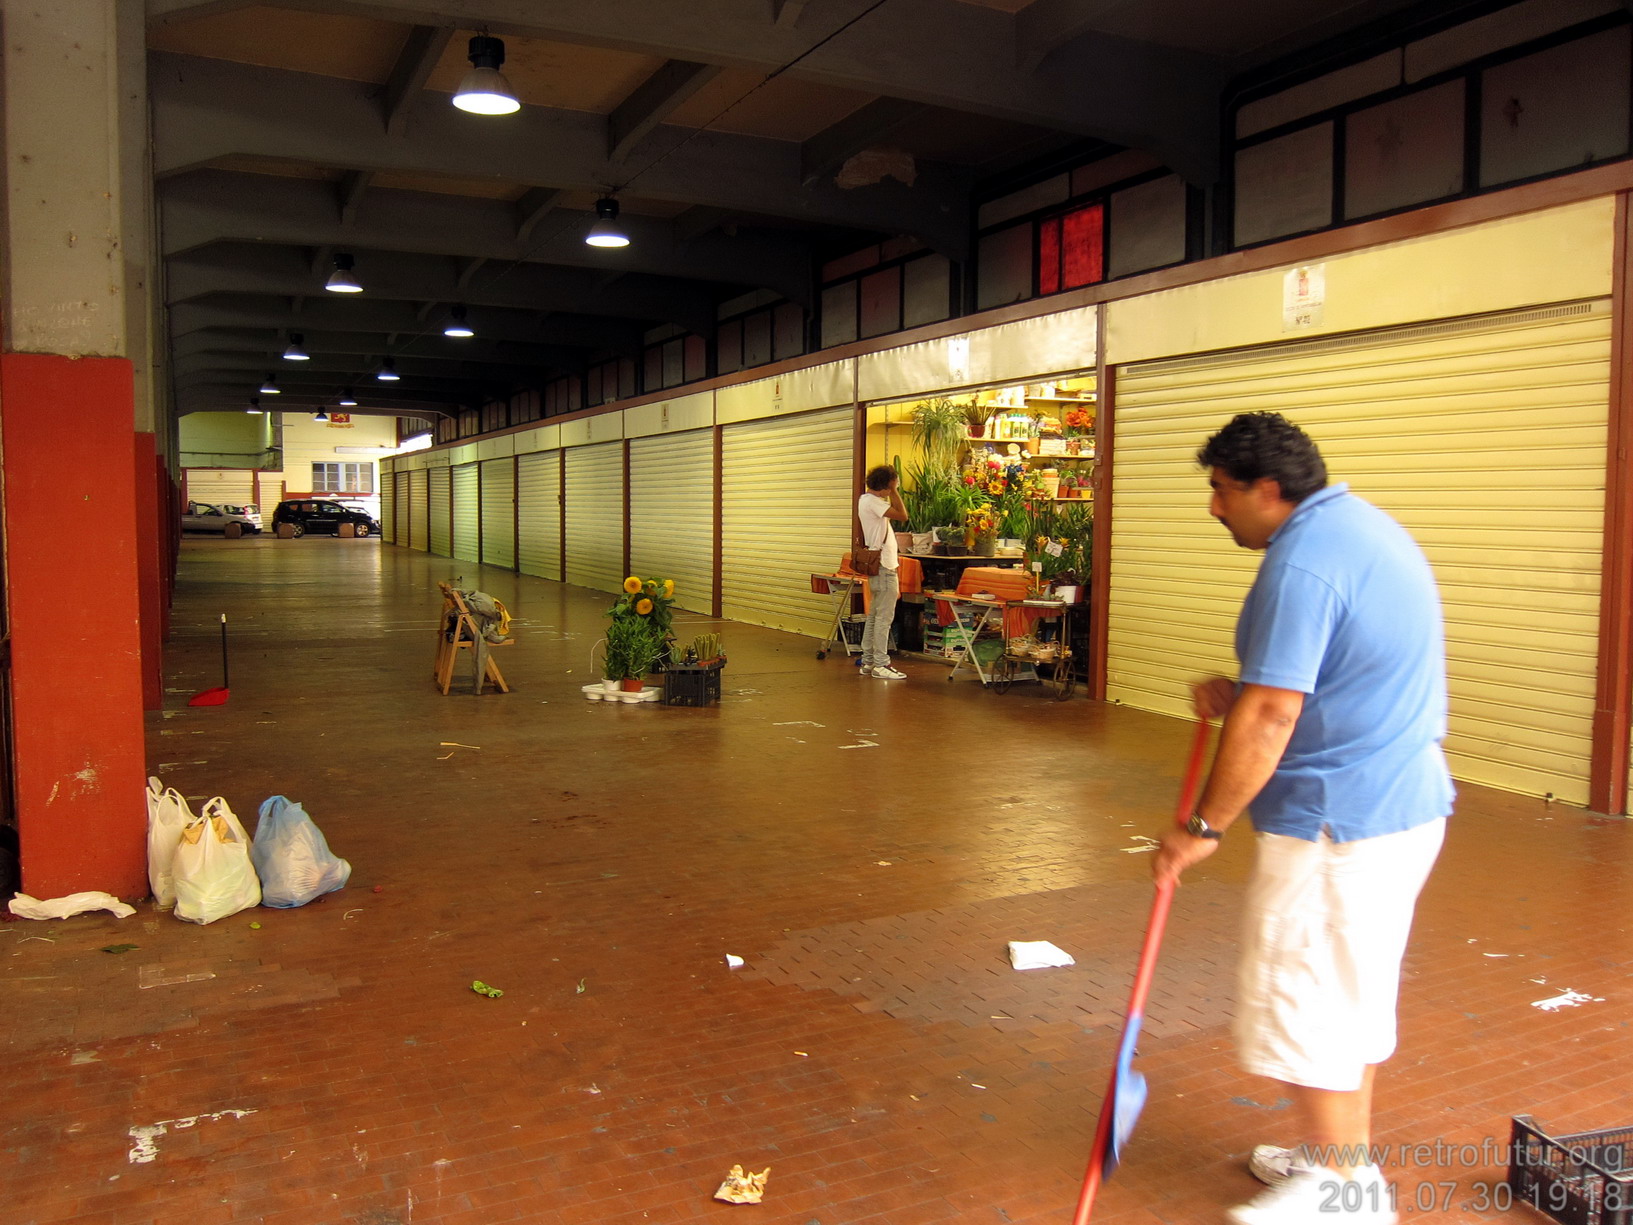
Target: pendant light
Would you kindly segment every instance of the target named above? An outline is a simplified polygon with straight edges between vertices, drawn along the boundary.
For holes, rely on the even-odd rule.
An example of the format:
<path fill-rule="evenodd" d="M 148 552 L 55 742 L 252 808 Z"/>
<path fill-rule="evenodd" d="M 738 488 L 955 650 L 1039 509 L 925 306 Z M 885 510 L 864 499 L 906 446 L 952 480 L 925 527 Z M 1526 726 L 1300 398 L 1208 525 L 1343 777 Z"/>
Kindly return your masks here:
<path fill-rule="evenodd" d="M 481 34 L 470 39 L 467 56 L 473 65 L 463 78 L 452 100 L 455 106 L 470 113 L 486 115 L 512 114 L 520 108 L 509 83 L 500 70 L 505 58 L 504 42 L 500 39 Z"/>
<path fill-rule="evenodd" d="M 325 290 L 338 293 L 360 293 L 363 289 L 353 275 L 354 261 L 352 255 L 343 253 L 333 256 L 333 270 L 326 283 Z"/>
<path fill-rule="evenodd" d="M 303 335 L 299 333 L 290 333 L 290 342 L 283 354 L 284 360 L 297 361 L 310 361 L 310 356 L 303 348 Z"/>
<path fill-rule="evenodd" d="M 376 374 L 377 381 L 400 381 L 400 376 L 396 371 L 394 365 L 394 359 L 390 357 L 384 357 L 381 362 L 380 367 Z"/>
<path fill-rule="evenodd" d="M 337 402 L 340 407 L 355 407 L 357 403 L 351 388 L 344 388 Z"/>
<path fill-rule="evenodd" d="M 281 390 L 275 383 L 275 376 L 269 371 L 263 384 L 259 389 L 260 393 L 264 395 L 272 395 L 281 394 Z"/>
<path fill-rule="evenodd" d="M 613 197 L 603 197 L 595 202 L 596 220 L 587 232 L 585 241 L 588 245 L 604 248 L 620 248 L 629 246 L 630 240 L 617 221 L 619 210 L 618 202 Z"/>
<path fill-rule="evenodd" d="M 456 305 L 451 308 L 449 321 L 444 328 L 444 336 L 459 338 L 469 338 L 475 335 L 474 331 L 467 322 L 465 306 Z"/>
<path fill-rule="evenodd" d="M 260 415 L 263 410 L 260 407 L 260 401 L 258 396 L 250 396 L 248 400 L 250 407 L 244 410 L 244 412 L 251 415 Z"/>
<path fill-rule="evenodd" d="M 328 422 L 329 418 L 326 412 L 320 410 L 318 413 L 314 414 L 313 419 L 316 422 Z"/>

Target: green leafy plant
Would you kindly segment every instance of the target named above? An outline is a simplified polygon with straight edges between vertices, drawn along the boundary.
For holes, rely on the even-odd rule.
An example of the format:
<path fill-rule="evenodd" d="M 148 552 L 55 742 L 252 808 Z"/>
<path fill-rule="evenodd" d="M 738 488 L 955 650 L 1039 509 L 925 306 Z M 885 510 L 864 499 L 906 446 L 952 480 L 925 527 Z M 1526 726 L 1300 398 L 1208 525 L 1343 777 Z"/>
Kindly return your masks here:
<path fill-rule="evenodd" d="M 965 416 L 963 408 L 947 398 L 924 401 L 915 406 L 912 416 L 912 439 L 927 468 L 934 470 L 950 470 L 956 464 L 965 433 Z"/>
<path fill-rule="evenodd" d="M 689 649 L 695 660 L 701 662 L 714 659 L 721 654 L 721 642 L 718 634 L 708 633 L 699 635 L 694 639 Z"/>
<path fill-rule="evenodd" d="M 615 618 L 608 627 L 605 638 L 605 658 L 603 673 L 607 679 L 634 679 L 646 676 L 656 663 L 663 648 L 662 642 L 654 636 L 649 626 L 634 618 Z"/>
<path fill-rule="evenodd" d="M 960 478 L 950 469 L 936 469 L 927 464 L 915 463 L 903 470 L 898 460 L 898 471 L 903 472 L 902 493 L 904 505 L 908 513 L 907 530 L 925 533 L 940 525 L 960 519 L 962 509 L 957 486 Z"/>

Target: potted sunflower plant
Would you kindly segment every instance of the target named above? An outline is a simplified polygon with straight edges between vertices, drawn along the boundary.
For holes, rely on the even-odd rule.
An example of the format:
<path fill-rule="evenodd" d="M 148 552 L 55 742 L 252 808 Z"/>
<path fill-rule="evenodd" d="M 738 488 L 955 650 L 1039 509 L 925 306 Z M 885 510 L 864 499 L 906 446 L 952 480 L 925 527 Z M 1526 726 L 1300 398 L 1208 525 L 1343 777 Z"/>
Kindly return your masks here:
<path fill-rule="evenodd" d="M 625 692 L 638 692 L 643 688 L 646 675 L 671 658 L 674 584 L 671 579 L 643 578 L 631 575 L 624 580 L 621 592 L 608 612 L 610 622 L 605 638 L 604 689 L 614 677 Z"/>

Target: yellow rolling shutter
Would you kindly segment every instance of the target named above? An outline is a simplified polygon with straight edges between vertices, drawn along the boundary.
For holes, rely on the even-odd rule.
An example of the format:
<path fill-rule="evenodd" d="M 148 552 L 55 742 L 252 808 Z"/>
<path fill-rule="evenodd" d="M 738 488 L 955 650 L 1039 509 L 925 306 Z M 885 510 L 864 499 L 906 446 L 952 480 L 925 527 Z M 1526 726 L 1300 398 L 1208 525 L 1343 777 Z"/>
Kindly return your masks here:
<path fill-rule="evenodd" d="M 849 407 L 734 424 L 723 431 L 722 483 L 722 612 L 728 618 L 814 636 L 822 636 L 832 615 L 831 598 L 810 593 L 811 572 L 832 572 L 851 545 L 853 412 Z"/>
<path fill-rule="evenodd" d="M 410 545 L 411 472 L 397 472 L 392 477 L 396 492 L 396 500 L 394 520 L 394 543 L 406 547 Z"/>
<path fill-rule="evenodd" d="M 621 441 L 573 447 L 567 450 L 565 514 L 567 523 L 566 582 L 602 591 L 620 591 L 623 580 L 624 525 L 623 446 Z"/>
<path fill-rule="evenodd" d="M 519 568 L 522 573 L 559 581 L 561 577 L 560 525 L 561 521 L 560 452 L 552 450 L 521 455 L 518 460 L 517 494 L 518 504 L 518 535 L 517 548 Z"/>
<path fill-rule="evenodd" d="M 1187 683 L 1202 674 L 1234 672 L 1231 628 L 1259 557 L 1239 549 L 1207 514 L 1207 489 L 1193 456 L 1206 437 L 1238 411 L 1279 410 L 1308 430 L 1321 447 L 1333 478 L 1391 513 L 1410 530 L 1434 565 L 1445 609 L 1451 701 L 1448 754 L 1458 778 L 1531 794 L 1553 793 L 1569 803 L 1586 803 L 1596 666 L 1609 371 L 1609 304 L 1593 302 L 1122 368 L 1116 386 L 1108 694 L 1115 700 L 1166 713 L 1188 713 Z"/>
<path fill-rule="evenodd" d="M 515 510 L 515 461 L 509 457 L 482 462 L 481 470 L 481 546 L 483 563 L 514 570 L 516 563 Z"/>
<path fill-rule="evenodd" d="M 409 523 L 409 547 L 422 551 L 429 550 L 429 470 L 419 469 L 410 472 Z"/>
<path fill-rule="evenodd" d="M 478 467 L 474 462 L 452 468 L 452 556 L 458 559 L 476 562 L 480 560 L 479 515 L 480 517 Z"/>
<path fill-rule="evenodd" d="M 383 471 L 380 476 L 380 511 L 381 537 L 385 543 L 395 543 L 396 535 L 397 481 L 395 474 L 389 471 Z"/>
<path fill-rule="evenodd" d="M 631 447 L 631 570 L 638 575 L 668 577 L 676 581 L 676 603 L 683 608 L 706 613 L 711 610 L 713 594 L 714 466 L 712 430 L 704 429 L 632 440 Z"/>
<path fill-rule="evenodd" d="M 246 505 L 255 503 L 255 472 L 247 469 L 192 468 L 186 471 L 186 483 L 187 497 L 191 500 L 218 505 Z"/>
<path fill-rule="evenodd" d="M 452 469 L 445 466 L 429 470 L 429 551 L 436 555 L 451 556 L 451 513 Z"/>

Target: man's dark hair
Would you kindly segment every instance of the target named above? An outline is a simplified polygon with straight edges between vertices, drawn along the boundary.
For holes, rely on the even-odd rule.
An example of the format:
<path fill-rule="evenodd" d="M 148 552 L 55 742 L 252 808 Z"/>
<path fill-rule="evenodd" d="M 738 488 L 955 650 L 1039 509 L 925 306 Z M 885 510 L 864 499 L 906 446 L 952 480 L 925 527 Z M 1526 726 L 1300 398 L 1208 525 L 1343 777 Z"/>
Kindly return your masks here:
<path fill-rule="evenodd" d="M 896 477 L 896 471 L 891 465 L 885 464 L 874 467 L 868 472 L 865 479 L 866 487 L 872 492 L 881 492 L 888 488 L 891 483 Z"/>
<path fill-rule="evenodd" d="M 1264 411 L 1238 414 L 1197 452 L 1197 462 L 1204 468 L 1220 468 L 1233 480 L 1248 484 L 1265 477 L 1277 480 L 1283 500 L 1297 504 L 1328 484 L 1327 470 L 1316 444 L 1303 430 L 1276 412 Z"/>

